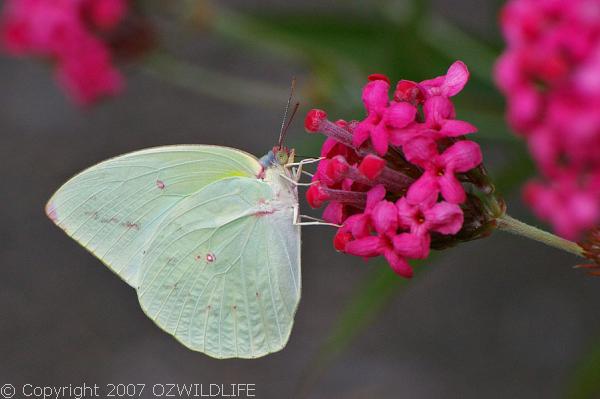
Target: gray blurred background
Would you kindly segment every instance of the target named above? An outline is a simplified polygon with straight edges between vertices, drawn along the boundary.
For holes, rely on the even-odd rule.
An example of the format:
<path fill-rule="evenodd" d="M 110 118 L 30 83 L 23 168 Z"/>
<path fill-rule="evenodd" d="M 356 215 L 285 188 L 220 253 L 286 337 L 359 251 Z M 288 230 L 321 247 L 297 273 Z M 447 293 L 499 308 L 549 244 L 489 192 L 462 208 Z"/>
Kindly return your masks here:
<path fill-rule="evenodd" d="M 331 243 L 333 230 L 326 227 L 303 228 L 303 297 L 289 344 L 283 351 L 254 361 L 218 361 L 186 349 L 156 327 L 141 311 L 134 291 L 55 226 L 44 216 L 43 205 L 57 187 L 78 171 L 111 156 L 151 146 L 180 143 L 207 143 L 236 147 L 260 156 L 275 143 L 286 97 L 279 108 L 224 101 L 177 86 L 148 74 L 133 64 L 127 67 L 127 92 L 86 111 L 75 107 L 57 88 L 47 67 L 38 62 L 0 57 L 0 383 L 41 385 L 127 383 L 253 383 L 259 398 L 305 397 L 316 398 L 562 398 L 575 366 L 600 335 L 600 281 L 570 269 L 577 260 L 559 251 L 501 233 L 448 250 L 422 268 L 430 269 L 396 292 L 374 319 L 342 353 L 309 378 L 322 344 L 363 281 L 376 269 L 385 265 L 335 253 Z M 173 33 L 164 40 L 183 58 L 285 89 L 292 75 L 298 76 L 301 94 L 314 73 L 305 64 L 222 40 L 209 32 L 195 32 L 184 39 Z M 433 2 L 440 15 L 490 40 L 497 40 L 496 14 L 498 2 L 471 0 Z M 313 2 L 239 1 L 230 3 L 234 10 L 255 12 L 270 8 L 318 12 L 349 8 L 348 2 Z M 291 143 L 303 148 L 302 117 L 311 104 L 305 104 L 290 132 Z M 507 198 L 513 216 L 530 218 L 515 191 Z M 485 155 L 501 164 L 506 150 L 483 142 Z M 351 119 L 360 115 L 336 115 Z"/>

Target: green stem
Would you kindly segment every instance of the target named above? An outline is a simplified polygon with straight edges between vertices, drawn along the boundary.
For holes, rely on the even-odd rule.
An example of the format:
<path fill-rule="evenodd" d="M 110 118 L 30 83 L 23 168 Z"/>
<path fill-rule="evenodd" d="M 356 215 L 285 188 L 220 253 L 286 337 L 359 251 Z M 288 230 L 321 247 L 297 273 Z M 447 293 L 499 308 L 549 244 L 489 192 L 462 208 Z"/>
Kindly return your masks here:
<path fill-rule="evenodd" d="M 574 242 L 567 240 L 515 219 L 505 213 L 497 219 L 497 228 L 513 234 L 529 238 L 550 246 L 563 250 L 581 257 L 585 257 L 581 246 Z"/>

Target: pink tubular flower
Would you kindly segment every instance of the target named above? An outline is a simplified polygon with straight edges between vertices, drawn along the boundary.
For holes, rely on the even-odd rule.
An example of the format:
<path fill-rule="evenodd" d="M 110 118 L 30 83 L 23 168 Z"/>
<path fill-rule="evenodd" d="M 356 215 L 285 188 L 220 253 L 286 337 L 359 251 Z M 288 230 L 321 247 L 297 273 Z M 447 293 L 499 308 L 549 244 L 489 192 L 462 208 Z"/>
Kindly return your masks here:
<path fill-rule="evenodd" d="M 410 162 L 423 168 L 425 173 L 411 186 L 408 193 L 416 202 L 429 201 L 429 198 L 437 199 L 440 192 L 445 200 L 452 203 L 461 203 L 465 201 L 466 195 L 463 187 L 456 177 L 455 172 L 466 172 L 478 166 L 482 160 L 481 150 L 477 144 L 467 140 L 454 143 L 441 154 L 438 153 L 437 143 L 430 138 L 421 136 L 409 141 L 404 147 L 405 156 Z"/>
<path fill-rule="evenodd" d="M 361 121 L 348 123 L 343 121 L 331 122 L 324 111 L 314 109 L 308 113 L 305 122 L 306 130 L 311 133 L 320 132 L 327 136 L 320 155 L 326 158 L 321 160 L 306 195 L 310 206 L 317 207 L 327 204 L 322 216 L 326 221 L 341 225 L 334 238 L 334 247 L 339 251 L 365 258 L 383 256 L 397 274 L 409 278 L 413 272 L 407 260 L 427 258 L 430 248 L 442 248 L 458 241 L 482 237 L 485 223 L 481 204 L 477 196 L 466 193 L 464 186 L 482 187 L 481 176 L 485 176 L 481 152 L 477 144 L 465 139 L 464 135 L 475 132 L 476 128 L 467 122 L 456 120 L 454 108 L 450 99 L 464 87 L 468 78 L 468 69 L 458 60 L 449 69 L 446 75 L 418 83 L 402 79 L 396 86 L 393 99 L 389 98 L 390 82 L 384 75 L 371 75 L 361 95 L 368 115 Z M 474 168 L 479 168 L 479 174 L 471 174 Z"/>
<path fill-rule="evenodd" d="M 381 75 L 372 75 L 369 82 L 365 87 L 363 91 L 363 102 L 367 111 L 367 118 L 358 124 L 353 133 L 353 143 L 356 147 L 362 145 L 369 137 L 375 150 L 379 155 L 386 155 L 388 148 L 389 135 L 395 129 L 405 128 L 409 123 L 414 121 L 417 109 L 412 105 L 405 102 L 394 102 L 389 105 L 389 80 Z"/>
<path fill-rule="evenodd" d="M 438 232 L 442 234 L 456 234 L 462 226 L 463 222 L 463 213 L 458 205 L 446 202 L 422 201 L 416 200 L 409 195 L 407 197 L 403 197 L 397 201 L 396 206 L 398 210 L 400 225 L 410 230 L 412 234 L 422 235 L 431 231 Z"/>
<path fill-rule="evenodd" d="M 437 77 L 433 79 L 423 81 L 419 84 L 428 97 L 436 96 L 449 97 L 456 95 L 463 89 L 467 82 L 469 77 L 469 73 L 465 64 L 461 61 L 457 61 L 452 64 L 445 75 Z"/>
<path fill-rule="evenodd" d="M 114 95 L 120 92 L 123 86 L 123 79 L 121 74 L 113 65 L 111 50 L 105 39 L 123 22 L 129 8 L 128 0 L 6 0 L 0 19 L 0 37 L 3 47 L 8 53 L 18 56 L 32 55 L 48 59 L 54 62 L 58 82 L 77 103 L 84 105 L 90 104 L 105 96 Z"/>
<path fill-rule="evenodd" d="M 447 97 L 437 96 L 428 98 L 424 103 L 423 108 L 425 119 L 424 123 L 413 123 L 406 129 L 396 130 L 390 139 L 393 144 L 402 145 L 415 136 L 421 136 L 425 135 L 436 139 L 440 139 L 446 137 L 457 137 L 476 132 L 478 128 L 467 122 L 455 119 L 455 112 L 454 107 L 451 102 Z"/>
<path fill-rule="evenodd" d="M 510 125 L 526 139 L 542 177 L 525 188 L 525 199 L 539 217 L 551 223 L 559 234 L 572 239 L 580 238 L 583 233 L 600 222 L 600 181 L 596 178 L 600 173 L 600 74 L 600 2 L 596 0 L 555 0 L 546 2 L 535 0 L 510 0 L 502 10 L 501 23 L 507 47 L 495 66 L 495 81 L 507 99 L 507 117 Z"/>

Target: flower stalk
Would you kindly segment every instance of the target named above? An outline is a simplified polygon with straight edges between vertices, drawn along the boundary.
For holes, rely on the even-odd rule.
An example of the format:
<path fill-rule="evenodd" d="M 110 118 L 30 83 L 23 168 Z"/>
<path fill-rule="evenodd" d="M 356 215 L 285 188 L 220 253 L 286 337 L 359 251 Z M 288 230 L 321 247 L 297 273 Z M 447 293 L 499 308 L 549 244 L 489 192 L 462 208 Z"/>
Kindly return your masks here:
<path fill-rule="evenodd" d="M 545 231 L 533 226 L 529 225 L 506 214 L 505 214 L 496 219 L 498 229 L 517 235 L 525 237 L 542 243 L 549 246 L 557 248 L 581 257 L 586 257 L 583 248 L 578 244 Z"/>

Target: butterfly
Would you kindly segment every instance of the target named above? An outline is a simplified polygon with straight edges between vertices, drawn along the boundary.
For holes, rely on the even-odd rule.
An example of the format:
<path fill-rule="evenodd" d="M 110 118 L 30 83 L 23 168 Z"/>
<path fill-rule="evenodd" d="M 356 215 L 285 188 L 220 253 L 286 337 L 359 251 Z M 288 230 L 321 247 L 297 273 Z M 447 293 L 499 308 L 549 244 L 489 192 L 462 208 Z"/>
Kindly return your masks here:
<path fill-rule="evenodd" d="M 294 164 L 294 150 L 283 146 L 282 142 L 286 129 L 283 124 L 278 145 L 260 159 L 238 149 L 208 145 L 173 145 L 140 150 L 104 161 L 76 175 L 59 188 L 46 205 L 46 213 L 53 222 L 105 264 L 122 279 L 136 290 L 140 305 L 149 318 L 187 347 L 215 358 L 256 358 L 282 349 L 288 341 L 301 294 L 301 237 L 298 213 L 298 183 L 303 164 L 314 161 L 309 159 Z"/>

